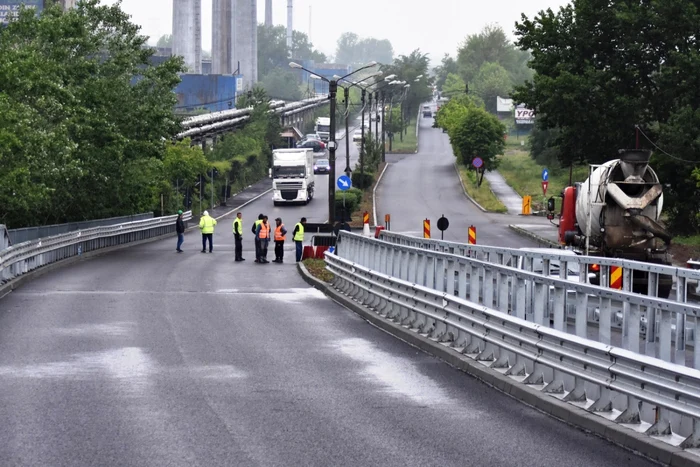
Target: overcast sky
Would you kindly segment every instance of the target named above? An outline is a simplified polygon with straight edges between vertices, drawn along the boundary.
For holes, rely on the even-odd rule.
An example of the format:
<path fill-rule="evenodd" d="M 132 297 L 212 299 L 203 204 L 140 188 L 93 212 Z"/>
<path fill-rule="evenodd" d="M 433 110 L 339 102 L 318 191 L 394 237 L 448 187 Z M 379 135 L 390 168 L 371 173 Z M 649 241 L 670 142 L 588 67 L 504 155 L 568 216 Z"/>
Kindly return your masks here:
<path fill-rule="evenodd" d="M 363 37 L 372 37 L 391 40 L 396 55 L 409 53 L 417 48 L 429 53 L 434 64 L 446 53 L 455 54 L 459 44 L 469 34 L 477 33 L 486 25 L 491 23 L 500 24 L 511 37 L 515 22 L 520 19 L 521 12 L 531 17 L 541 10 L 551 8 L 556 11 L 560 6 L 567 4 L 568 0 L 365 0 L 340 1 L 318 0 L 294 0 L 294 29 L 308 34 L 311 8 L 311 40 L 317 48 L 327 54 L 334 54 L 337 38 L 344 32 L 354 32 Z M 142 32 L 151 37 L 153 44 L 161 35 L 172 33 L 172 0 L 122 0 L 122 8 L 132 16 L 134 22 L 142 26 Z M 211 0 L 202 0 L 203 49 L 211 50 Z M 286 25 L 286 14 L 287 0 L 273 0 L 273 22 Z M 258 0 L 258 18 L 261 23 L 264 19 L 264 0 Z M 113 4 L 116 0 L 102 0 Z"/>

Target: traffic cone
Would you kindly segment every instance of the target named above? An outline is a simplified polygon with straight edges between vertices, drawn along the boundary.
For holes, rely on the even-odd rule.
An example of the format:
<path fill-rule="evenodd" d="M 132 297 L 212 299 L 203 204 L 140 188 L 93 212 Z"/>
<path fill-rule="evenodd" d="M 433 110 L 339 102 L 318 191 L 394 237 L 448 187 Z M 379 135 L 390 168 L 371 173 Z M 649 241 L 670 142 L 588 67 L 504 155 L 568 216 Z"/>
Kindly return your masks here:
<path fill-rule="evenodd" d="M 371 237 L 371 235 L 369 225 L 369 214 L 370 213 L 366 212 L 363 215 L 363 236 L 367 237 Z"/>

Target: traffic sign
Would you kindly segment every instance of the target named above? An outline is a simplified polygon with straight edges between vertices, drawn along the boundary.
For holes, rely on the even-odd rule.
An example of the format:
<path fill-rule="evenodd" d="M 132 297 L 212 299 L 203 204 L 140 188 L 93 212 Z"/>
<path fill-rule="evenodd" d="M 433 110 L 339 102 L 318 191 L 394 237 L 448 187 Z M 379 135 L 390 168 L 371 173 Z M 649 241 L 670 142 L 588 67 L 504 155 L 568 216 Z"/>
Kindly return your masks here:
<path fill-rule="evenodd" d="M 542 181 L 544 182 L 548 182 L 549 172 L 547 168 L 544 168 L 542 171 Z"/>
<path fill-rule="evenodd" d="M 479 157 L 475 157 L 472 161 L 472 165 L 476 168 L 478 169 L 482 167 L 484 163 L 482 159 Z"/>
<path fill-rule="evenodd" d="M 337 184 L 338 188 L 342 191 L 345 191 L 350 189 L 352 185 L 352 181 L 349 177 L 345 175 L 340 175 L 337 180 Z"/>
<path fill-rule="evenodd" d="M 543 195 L 546 196 L 547 189 L 548 187 L 548 181 L 542 181 L 542 185 Z"/>
<path fill-rule="evenodd" d="M 437 226 L 439 230 L 444 231 L 449 227 L 449 222 L 447 218 L 442 215 L 443 216 L 439 218 L 437 222 Z"/>

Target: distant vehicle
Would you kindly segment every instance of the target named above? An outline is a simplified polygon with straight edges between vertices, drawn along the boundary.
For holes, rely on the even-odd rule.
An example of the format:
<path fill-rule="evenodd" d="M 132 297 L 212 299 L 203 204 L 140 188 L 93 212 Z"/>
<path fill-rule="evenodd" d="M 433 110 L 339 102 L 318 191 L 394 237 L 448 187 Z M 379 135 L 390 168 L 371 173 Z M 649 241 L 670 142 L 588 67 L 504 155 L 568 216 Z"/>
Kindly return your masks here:
<path fill-rule="evenodd" d="M 423 116 L 424 118 L 428 118 L 432 117 L 432 111 L 429 109 L 424 109 L 423 112 Z"/>
<path fill-rule="evenodd" d="M 370 121 L 380 121 L 380 115 L 376 112 L 370 114 Z"/>
<path fill-rule="evenodd" d="M 315 153 L 324 151 L 326 147 L 325 143 L 319 140 L 310 139 L 306 140 L 303 140 L 297 143 L 296 148 L 308 148 L 312 149 Z"/>
<path fill-rule="evenodd" d="M 356 130 L 353 135 L 353 142 L 361 142 L 362 140 L 362 131 L 360 130 Z"/>
<path fill-rule="evenodd" d="M 318 159 L 314 165 L 314 172 L 315 174 L 319 174 L 321 173 L 326 174 L 330 172 L 330 164 L 328 159 Z"/>
<path fill-rule="evenodd" d="M 326 142 L 329 141 L 330 135 L 330 117 L 318 117 L 316 121 L 314 129 L 315 133 L 319 135 L 322 141 Z"/>
<path fill-rule="evenodd" d="M 278 204 L 299 202 L 306 204 L 313 198 L 315 186 L 313 152 L 310 148 L 299 148 L 295 149 L 273 149 L 273 165 L 270 171 L 273 182 L 273 203 L 276 207 Z"/>
<path fill-rule="evenodd" d="M 310 139 L 322 141 L 322 139 L 320 135 L 316 133 L 309 133 L 311 134 L 306 134 L 302 139 L 302 141 L 305 141 Z"/>

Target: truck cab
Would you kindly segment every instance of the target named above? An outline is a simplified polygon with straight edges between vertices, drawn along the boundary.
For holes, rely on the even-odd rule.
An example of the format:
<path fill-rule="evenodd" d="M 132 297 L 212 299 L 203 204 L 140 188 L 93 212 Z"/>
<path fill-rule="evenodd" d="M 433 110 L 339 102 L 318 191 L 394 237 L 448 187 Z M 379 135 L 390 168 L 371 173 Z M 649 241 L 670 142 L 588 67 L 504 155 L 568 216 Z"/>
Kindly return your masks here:
<path fill-rule="evenodd" d="M 306 204 L 314 197 L 315 183 L 313 150 L 309 148 L 297 148 L 293 149 L 277 149 L 273 151 L 273 164 L 271 170 L 271 176 L 273 180 L 273 202 L 275 206 L 282 204 L 301 203 Z"/>
<path fill-rule="evenodd" d="M 314 128 L 314 132 L 318 134 L 322 141 L 327 142 L 330 138 L 330 117 L 320 117 L 316 119 Z"/>

